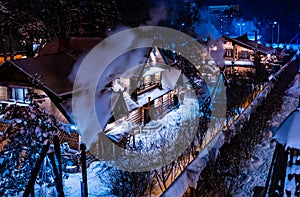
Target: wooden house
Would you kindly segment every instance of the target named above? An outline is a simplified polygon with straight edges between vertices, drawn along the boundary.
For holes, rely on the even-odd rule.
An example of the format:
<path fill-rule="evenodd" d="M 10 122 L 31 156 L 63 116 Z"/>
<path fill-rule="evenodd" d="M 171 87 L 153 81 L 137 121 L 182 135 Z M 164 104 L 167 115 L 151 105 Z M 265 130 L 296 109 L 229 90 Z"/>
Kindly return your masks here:
<path fill-rule="evenodd" d="M 244 66 L 249 66 L 253 65 L 254 60 L 255 56 L 256 53 L 262 57 L 266 57 L 269 54 L 275 54 L 275 49 L 267 47 L 263 45 L 258 43 L 258 41 L 253 41 L 248 39 L 248 37 L 247 33 L 242 36 L 236 38 L 232 38 L 224 36 L 222 37 L 224 40 L 223 46 L 225 50 L 224 58 L 225 62 L 225 65 L 232 65 L 232 61 L 236 65 Z"/>
<path fill-rule="evenodd" d="M 108 132 L 119 125 L 124 121 L 127 121 L 137 126 L 144 125 L 153 119 L 156 119 L 162 116 L 174 107 L 178 105 L 180 101 L 178 85 L 184 82 L 183 76 L 180 70 L 173 68 L 167 64 L 171 61 L 166 59 L 157 47 L 147 48 L 145 56 L 147 57 L 145 62 L 139 66 L 133 68 L 124 73 L 121 77 L 114 79 L 111 85 L 115 96 L 115 101 L 112 107 L 112 115 L 103 131 Z"/>
<path fill-rule="evenodd" d="M 70 102 L 72 94 L 73 84 L 68 78 L 71 71 L 80 54 L 86 53 L 101 40 L 97 38 L 70 38 L 67 40 L 54 40 L 46 45 L 40 52 L 38 57 L 5 61 L 0 67 L 0 109 L 3 110 L 8 105 L 14 104 L 23 106 L 27 106 L 30 102 L 26 96 L 32 88 L 38 96 L 37 101 L 40 101 L 40 106 L 50 113 L 50 114 L 55 116 L 57 120 L 69 126 L 74 125 L 74 122 L 71 115 Z M 67 141 L 72 148 L 78 148 L 79 142 L 79 133 L 70 132 L 70 136 L 63 132 L 60 135 L 61 142 Z M 33 87 L 33 81 L 38 79 L 36 78 L 41 78 L 36 82 L 37 87 Z"/>
<path fill-rule="evenodd" d="M 216 41 L 212 41 L 208 43 L 208 48 L 210 53 L 213 57 L 216 56 L 219 58 L 219 66 L 223 67 L 225 71 L 225 75 L 229 78 L 237 78 L 240 80 L 253 80 L 258 68 L 259 72 L 272 73 L 280 68 L 280 63 L 275 55 L 277 50 L 270 48 L 258 43 L 258 41 L 249 40 L 247 33 L 239 37 L 233 38 L 223 36 Z"/>

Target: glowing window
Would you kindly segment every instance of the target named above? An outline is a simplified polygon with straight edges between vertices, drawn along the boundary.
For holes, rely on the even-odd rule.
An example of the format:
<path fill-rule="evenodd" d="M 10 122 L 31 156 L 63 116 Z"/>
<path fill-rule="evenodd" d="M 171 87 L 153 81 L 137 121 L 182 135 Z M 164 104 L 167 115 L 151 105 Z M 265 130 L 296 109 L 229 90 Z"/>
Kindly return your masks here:
<path fill-rule="evenodd" d="M 249 55 L 248 51 L 241 51 L 241 58 L 244 59 L 249 59 Z"/>
<path fill-rule="evenodd" d="M 26 97 L 28 93 L 28 88 L 16 88 L 12 87 L 11 89 L 10 87 L 10 91 L 9 100 L 14 101 L 25 103 L 28 103 L 29 101 Z"/>

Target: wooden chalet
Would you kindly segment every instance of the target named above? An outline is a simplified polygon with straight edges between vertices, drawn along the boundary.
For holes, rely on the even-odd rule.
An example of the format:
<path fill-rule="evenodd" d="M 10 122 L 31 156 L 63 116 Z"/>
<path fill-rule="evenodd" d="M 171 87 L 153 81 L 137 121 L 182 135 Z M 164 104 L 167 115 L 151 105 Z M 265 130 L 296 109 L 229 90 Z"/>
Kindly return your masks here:
<path fill-rule="evenodd" d="M 43 101 L 40 106 L 56 117 L 61 122 L 72 125 L 74 124 L 72 116 L 71 103 L 73 88 L 73 84 L 68 78 L 74 66 L 81 54 L 87 53 L 90 49 L 100 42 L 100 39 L 94 38 L 71 38 L 67 40 L 54 40 L 46 45 L 39 53 L 39 57 L 6 61 L 0 67 L 0 109 L 4 109 L 8 105 L 14 104 L 26 106 L 30 103 L 26 95 L 32 87 L 32 82 L 37 76 L 41 77 L 35 92 L 39 96 L 38 100 Z M 105 130 L 106 134 L 116 128 L 125 120 L 135 125 L 139 126 L 144 125 L 152 119 L 156 119 L 162 116 L 174 107 L 178 105 L 183 96 L 180 97 L 177 85 L 184 82 L 184 78 L 180 70 L 168 66 L 172 61 L 163 56 L 161 50 L 156 47 L 151 47 L 144 50 L 145 54 L 145 62 L 139 62 L 144 65 L 129 70 L 120 77 L 115 79 L 111 84 L 115 101 L 114 105 L 111 106 L 113 113 L 107 112 L 110 116 L 107 120 Z M 78 148 L 78 144 L 80 136 L 76 133 L 71 133 L 71 138 L 62 132 L 60 137 L 62 142 L 67 141 L 72 148 Z"/>
<path fill-rule="evenodd" d="M 98 158 L 103 158 L 110 159 L 117 156 L 117 152 L 115 146 L 121 146 L 126 148 L 126 140 L 134 139 L 136 134 L 147 135 L 152 132 L 160 130 L 163 126 L 158 120 L 164 117 L 166 114 L 175 109 L 183 102 L 190 92 L 188 79 L 183 75 L 181 70 L 177 69 L 173 61 L 164 56 L 163 52 L 155 46 L 146 49 L 142 49 L 146 58 L 141 59 L 145 62 L 139 62 L 133 67 L 114 79 L 110 84 L 110 88 L 106 86 L 100 93 L 103 97 L 112 96 L 107 105 L 111 105 L 106 113 L 98 114 L 98 119 L 103 120 L 102 124 L 105 125 L 103 131 L 98 134 L 98 139 L 94 140 L 91 146 L 91 150 L 96 154 Z M 98 103 L 104 104 L 106 98 L 100 99 Z M 108 143 L 108 138 L 115 143 Z M 110 94 L 103 94 L 108 91 Z M 105 110 L 102 106 L 100 109 Z"/>
<path fill-rule="evenodd" d="M 56 117 L 59 121 L 68 125 L 74 124 L 71 114 L 70 106 L 73 84 L 68 78 L 80 54 L 86 53 L 101 40 L 97 38 L 70 38 L 67 40 L 54 40 L 46 45 L 39 53 L 39 56 L 32 58 L 13 60 L 5 61 L 0 67 L 0 109 L 3 110 L 8 105 L 14 104 L 18 105 L 27 106 L 31 102 L 25 97 L 34 84 L 31 82 L 40 76 L 40 81 L 38 81 L 38 87 L 35 87 L 35 92 L 38 96 L 37 100 L 41 102 L 40 106 Z M 78 148 L 79 140 L 79 134 L 71 132 L 70 137 L 62 131 L 60 137 L 61 142 L 67 141 L 71 148 Z"/>
<path fill-rule="evenodd" d="M 277 70 L 281 67 L 280 63 L 275 55 L 276 51 L 275 49 L 267 47 L 261 44 L 256 41 L 249 40 L 247 33 L 239 37 L 233 38 L 223 36 L 216 41 L 212 41 L 208 43 L 209 52 L 213 56 L 219 56 L 219 66 L 223 67 L 227 78 L 237 78 L 244 81 L 253 80 L 257 70 L 264 71 L 271 73 Z M 220 55 L 221 53 L 223 58 L 221 59 Z"/>
<path fill-rule="evenodd" d="M 248 39 L 248 37 L 247 33 L 237 38 L 232 38 L 224 36 L 223 35 L 224 42 L 223 46 L 225 50 L 224 58 L 225 62 L 225 65 L 230 66 L 231 66 L 233 61 L 235 65 L 244 66 L 252 66 L 254 61 L 255 53 L 256 53 L 262 57 L 266 57 L 269 54 L 275 54 L 275 49 L 267 47 L 263 45 L 258 43 L 258 41 L 253 41 Z"/>

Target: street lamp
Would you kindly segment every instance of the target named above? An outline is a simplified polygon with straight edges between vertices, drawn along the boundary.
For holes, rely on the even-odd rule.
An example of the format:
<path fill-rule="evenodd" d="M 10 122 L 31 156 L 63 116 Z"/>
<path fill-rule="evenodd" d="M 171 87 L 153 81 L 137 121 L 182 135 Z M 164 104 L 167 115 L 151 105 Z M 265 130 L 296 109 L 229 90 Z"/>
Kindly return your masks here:
<path fill-rule="evenodd" d="M 240 24 L 239 22 L 238 24 L 240 33 L 240 37 L 242 33 L 242 26 L 245 26 L 245 23 Z"/>
<path fill-rule="evenodd" d="M 274 41 L 274 28 L 277 23 L 278 22 L 274 21 L 272 27 L 272 40 L 271 45 L 273 45 Z"/>
<path fill-rule="evenodd" d="M 277 45 L 279 45 L 280 32 L 280 28 L 279 21 L 277 22 L 278 21 L 274 21 L 272 25 L 272 46 L 274 42 L 274 28 L 276 24 L 277 26 Z"/>

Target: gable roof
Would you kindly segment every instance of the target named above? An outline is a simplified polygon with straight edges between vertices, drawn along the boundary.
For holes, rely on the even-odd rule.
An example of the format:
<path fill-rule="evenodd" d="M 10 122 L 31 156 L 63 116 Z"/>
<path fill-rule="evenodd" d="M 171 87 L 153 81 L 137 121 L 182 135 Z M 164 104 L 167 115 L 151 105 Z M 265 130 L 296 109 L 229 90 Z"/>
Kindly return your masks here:
<path fill-rule="evenodd" d="M 61 53 L 57 53 L 57 54 L 41 56 L 37 58 L 30 58 L 26 59 L 14 60 L 10 61 L 12 64 L 22 71 L 28 74 L 29 76 L 34 77 L 37 72 L 41 77 L 41 83 L 50 89 L 59 96 L 61 94 L 71 91 L 74 85 L 68 80 L 68 76 L 72 70 L 75 60 L 69 56 L 65 54 Z"/>
<path fill-rule="evenodd" d="M 253 41 L 248 39 L 248 34 L 246 33 L 240 37 L 232 38 L 225 36 L 221 36 L 226 40 L 227 40 L 244 47 L 251 50 L 260 52 L 261 53 L 266 55 L 269 54 L 275 53 L 275 49 L 267 47 L 263 45 L 258 43 L 258 41 Z"/>
<path fill-rule="evenodd" d="M 3 85 L 8 85 L 12 84 L 13 85 L 28 86 L 32 86 L 32 82 L 35 77 L 36 72 L 36 67 L 32 65 L 29 64 L 29 66 L 24 68 L 24 64 L 17 64 L 13 61 L 7 61 L 1 65 L 0 68 L 0 84 Z M 64 108 L 61 103 L 62 102 L 62 98 L 60 97 L 58 93 L 51 89 L 51 86 L 56 85 L 54 86 L 59 88 L 54 90 L 60 90 L 59 87 L 59 83 L 64 83 L 61 81 L 56 81 L 55 78 L 50 78 L 57 75 L 53 74 L 49 74 L 49 78 L 47 81 L 47 77 L 42 78 L 42 79 L 39 83 L 40 86 L 39 89 L 43 90 L 49 97 L 54 104 L 61 112 L 70 123 L 74 123 L 73 119 L 72 118 Z M 47 82 L 48 86 L 42 83 Z M 46 71 L 41 73 L 46 74 Z M 68 88 L 73 86 L 67 86 Z M 68 81 L 64 80 L 62 80 L 66 82 Z M 48 82 L 53 82 L 52 84 Z"/>
<path fill-rule="evenodd" d="M 95 38 L 72 37 L 67 39 L 62 40 L 56 39 L 52 39 L 45 47 L 41 49 L 38 56 L 34 58 L 12 60 L 4 63 L 3 66 L 0 66 L 0 70 L 8 64 L 12 65 L 29 77 L 32 78 L 38 73 L 41 77 L 41 83 L 50 90 L 58 96 L 64 95 L 72 92 L 73 87 L 73 83 L 68 78 L 68 77 L 72 70 L 74 65 L 78 58 L 81 54 L 88 53 L 94 46 L 98 44 L 101 40 L 100 38 Z M 4 81 L 0 79 L 0 83 Z"/>

